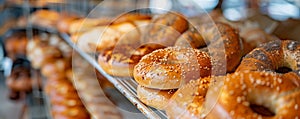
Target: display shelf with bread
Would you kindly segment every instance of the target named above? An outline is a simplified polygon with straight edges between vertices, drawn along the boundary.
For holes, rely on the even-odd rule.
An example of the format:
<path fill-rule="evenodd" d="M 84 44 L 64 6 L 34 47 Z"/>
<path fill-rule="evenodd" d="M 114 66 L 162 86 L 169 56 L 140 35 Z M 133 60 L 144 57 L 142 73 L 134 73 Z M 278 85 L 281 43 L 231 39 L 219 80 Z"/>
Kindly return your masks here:
<path fill-rule="evenodd" d="M 244 112 L 231 108 L 232 112 L 228 108 L 222 109 L 226 112 L 220 112 L 219 107 L 214 107 L 220 105 L 224 106 L 228 103 L 222 102 L 226 97 L 226 92 L 221 92 L 223 81 L 227 85 L 228 80 L 234 80 L 235 75 L 242 75 L 240 79 L 253 80 L 252 76 L 257 76 L 258 80 L 263 77 L 270 76 L 271 79 L 282 81 L 292 79 L 294 84 L 288 81 L 285 83 L 291 83 L 291 89 L 283 89 L 282 93 L 286 93 L 290 91 L 294 94 L 278 98 L 286 101 L 294 97 L 295 101 L 287 102 L 293 105 L 283 107 L 292 111 L 291 107 L 299 104 L 298 99 L 299 87 L 295 86 L 299 84 L 299 68 L 297 65 L 299 53 L 298 41 L 281 39 L 271 34 L 274 29 L 274 24 L 270 23 L 262 27 L 255 20 L 251 19 L 240 22 L 227 21 L 221 14 L 213 16 L 218 11 L 214 11 L 208 14 L 212 16 L 208 19 L 205 15 L 201 17 L 191 18 L 175 12 L 169 12 L 152 15 L 148 22 L 142 26 L 135 24 L 135 29 L 124 23 L 120 22 L 103 25 L 97 25 L 88 30 L 73 34 L 61 33 L 62 37 L 81 55 L 101 73 L 121 92 L 149 118 L 222 118 L 227 111 L 229 117 L 238 118 L 243 116 Z M 237 106 L 244 105 L 248 109 L 255 111 L 256 116 L 266 116 L 271 115 L 288 117 L 286 112 L 282 111 L 275 114 L 269 103 L 265 105 L 255 99 L 243 99 L 247 97 L 238 98 L 238 103 L 244 101 L 243 103 Z M 284 73 L 277 71 L 279 68 L 288 66 L 292 72 L 288 73 Z M 263 80 L 263 84 L 268 83 L 274 83 L 271 88 L 278 84 L 268 80 Z M 276 58 L 265 55 L 270 53 L 277 57 L 280 62 L 276 62 Z M 217 98 L 218 94 L 225 95 L 223 99 Z M 114 20 L 120 19 L 127 16 L 127 14 L 120 16 Z M 249 96 L 253 94 L 242 92 L 238 94 L 245 94 Z M 266 74 L 254 72 L 257 71 L 266 71 Z M 284 61 L 282 57 L 288 57 L 289 61 Z M 280 91 L 285 85 L 278 85 Z M 270 87 L 266 87 L 268 91 L 273 93 Z M 245 85 L 250 86 L 249 90 L 253 90 L 251 86 L 256 84 Z M 271 110 L 260 109 L 264 106 Z M 122 27 L 128 31 L 125 35 Z M 300 116 L 296 113 L 292 113 L 295 117 Z M 265 50 L 257 52 L 256 48 Z M 247 89 L 243 85 L 238 88 Z M 258 92 L 253 95 L 263 95 Z M 292 48 L 285 50 L 285 48 L 289 46 Z M 231 113 L 237 111 L 236 115 Z M 257 107 L 252 105 L 261 105 Z M 261 19 L 269 19 L 265 17 Z M 135 31 L 143 31 L 138 33 Z M 295 63 L 287 63 L 291 61 Z"/>
<path fill-rule="evenodd" d="M 120 11 L 116 8 L 104 14 L 97 8 L 85 17 L 74 14 L 45 10 L 38 10 L 30 15 L 27 20 L 25 26 L 35 26 L 27 30 L 38 28 L 38 30 L 46 33 L 40 33 L 39 37 L 32 36 L 27 46 L 27 56 L 32 63 L 33 68 L 40 69 L 42 74 L 47 78 L 46 92 L 49 97 L 51 113 L 54 118 L 134 118 L 167 118 L 171 119 L 186 118 L 266 118 L 300 118 L 300 43 L 298 38 L 283 36 L 296 31 L 282 32 L 284 24 L 262 13 L 256 8 L 251 8 L 247 11 L 241 10 L 246 16 L 228 15 L 229 3 L 223 4 L 222 8 L 205 10 L 195 1 L 189 1 L 185 3 L 178 1 L 172 1 L 173 7 L 166 9 L 147 8 L 136 6 L 133 11 L 128 10 Z M 21 45 L 23 42 L 16 43 L 12 41 L 5 46 L 13 46 L 8 48 L 17 49 L 11 44 Z M 21 53 L 17 50 L 9 50 L 8 54 L 13 58 L 13 53 Z M 249 1 L 251 7 L 258 7 L 256 2 Z M 292 28 L 298 28 L 297 24 L 293 27 L 289 24 L 285 24 Z M 120 93 L 119 97 L 113 96 Z"/>

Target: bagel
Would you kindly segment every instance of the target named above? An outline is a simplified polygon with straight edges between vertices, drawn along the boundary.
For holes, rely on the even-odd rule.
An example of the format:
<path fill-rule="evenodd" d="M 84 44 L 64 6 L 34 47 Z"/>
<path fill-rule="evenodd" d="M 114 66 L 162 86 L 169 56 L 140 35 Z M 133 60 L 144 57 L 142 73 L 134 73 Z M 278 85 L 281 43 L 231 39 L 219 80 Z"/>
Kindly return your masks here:
<path fill-rule="evenodd" d="M 135 13 L 126 13 L 128 14 L 124 14 L 120 16 L 115 20 L 111 23 L 114 24 L 118 24 L 126 22 L 133 22 L 137 21 L 150 20 L 151 18 L 151 16 L 150 15 Z"/>
<path fill-rule="evenodd" d="M 173 46 L 176 41 L 176 40 L 182 33 L 188 29 L 188 23 L 184 16 L 178 13 L 173 13 L 169 12 L 169 13 L 159 15 L 152 19 L 150 23 L 147 27 L 145 31 L 146 31 L 144 35 L 142 37 L 142 43 L 149 43 L 158 44 L 156 47 L 160 48 L 169 46 Z"/>
<path fill-rule="evenodd" d="M 172 96 L 166 109 L 166 113 L 170 119 L 178 118 L 183 119 L 192 119 L 205 118 L 209 119 L 222 118 L 296 118 L 300 116 L 298 106 L 300 103 L 300 84 L 299 86 L 300 78 L 295 76 L 292 80 L 290 76 L 269 72 L 245 71 L 243 72 L 236 72 L 232 74 L 228 74 L 227 76 L 208 77 L 199 79 L 191 82 L 184 86 L 178 89 L 176 93 Z M 256 110 L 252 109 L 252 105 L 263 106 L 272 112 L 258 110 L 262 112 L 256 112 Z M 267 112 L 272 115 L 267 115 L 263 112 Z"/>
<path fill-rule="evenodd" d="M 237 71 L 243 71 L 247 70 L 254 71 L 272 71 L 274 72 L 281 67 L 286 67 L 290 68 L 293 72 L 289 72 L 300 76 L 300 43 L 296 41 L 286 40 L 283 41 L 279 40 L 275 40 L 264 44 L 253 50 L 242 59 L 241 63 L 237 69 Z"/>
<path fill-rule="evenodd" d="M 219 22 L 214 23 L 216 24 L 209 23 L 205 24 L 195 24 L 195 26 L 191 26 L 191 28 L 187 31 L 177 40 L 175 44 L 176 46 L 187 47 L 199 48 L 200 46 L 200 50 L 208 52 L 214 62 L 213 71 L 214 75 L 219 75 L 224 74 L 227 72 L 231 72 L 235 71 L 236 68 L 241 60 L 243 47 L 242 42 L 236 30 L 227 24 Z M 207 47 L 203 48 L 202 47 L 205 46 L 205 43 Z M 224 61 L 225 58 L 225 63 Z"/>
<path fill-rule="evenodd" d="M 175 45 L 176 46 L 187 47 L 198 48 L 202 46 L 205 46 L 206 44 L 203 38 L 197 30 L 196 28 L 191 25 L 190 25 L 189 29 L 186 31 L 176 40 Z"/>
<path fill-rule="evenodd" d="M 27 56 L 30 61 L 31 61 L 32 65 L 32 67 L 36 69 L 40 69 L 43 65 L 49 62 L 51 62 L 55 60 L 55 59 L 62 58 L 62 52 L 57 48 L 53 46 L 38 46 L 37 48 L 36 46 L 34 50 L 27 50 Z"/>
<path fill-rule="evenodd" d="M 141 101 L 147 105 L 155 108 L 160 110 L 165 109 L 166 105 L 167 107 L 168 102 L 171 97 L 176 91 L 176 89 L 170 90 L 159 90 L 147 88 L 139 85 L 137 88 L 137 96 Z"/>
<path fill-rule="evenodd" d="M 72 98 L 74 99 L 70 98 L 66 99 L 68 98 L 66 98 L 62 95 L 56 94 L 52 94 L 50 98 L 48 99 L 50 99 L 50 103 L 53 105 L 63 105 L 71 107 L 78 106 L 83 106 L 82 102 L 81 102 L 80 98 L 76 97 L 78 98 Z"/>
<path fill-rule="evenodd" d="M 168 118 L 173 119 L 178 118 L 183 119 L 196 118 L 192 116 L 195 116 L 200 118 L 200 113 L 202 108 L 203 102 L 204 104 L 206 94 L 209 87 L 210 83 L 213 79 L 209 77 L 205 77 L 207 78 L 200 78 L 196 80 L 192 80 L 187 84 L 179 88 L 174 94 L 169 101 L 169 102 L 166 108 L 165 108 Z M 214 80 L 217 80 L 215 77 Z"/>
<path fill-rule="evenodd" d="M 62 118 L 60 117 L 79 119 L 77 118 L 82 119 L 89 119 L 90 117 L 90 116 L 86 110 L 83 106 L 70 107 L 62 105 L 52 105 L 52 111 L 51 109 L 54 118 L 59 118 L 57 117 Z"/>
<path fill-rule="evenodd" d="M 299 118 L 300 116 L 298 105 L 300 105 L 300 90 L 299 85 L 292 80 L 280 74 L 268 72 L 252 72 L 247 71 L 243 72 L 236 72 L 227 76 L 224 81 L 224 85 L 219 85 L 213 88 L 221 89 L 220 93 L 215 90 L 209 90 L 206 95 L 207 105 L 214 105 L 211 111 L 207 116 L 208 119 L 213 118 L 285 118 Z M 256 111 L 250 107 L 253 105 L 257 105 L 262 106 L 266 108 L 271 111 L 271 115 L 267 115 L 260 112 L 254 112 Z M 212 101 L 210 100 L 217 99 L 217 102 Z M 300 80 L 297 76 L 295 80 Z"/>
<path fill-rule="evenodd" d="M 41 72 L 44 76 L 49 78 L 50 77 L 60 77 L 62 78 L 66 76 L 66 70 L 70 68 L 71 66 L 70 62 L 66 59 L 57 59 L 56 61 L 45 63 L 43 67 L 41 68 Z"/>
<path fill-rule="evenodd" d="M 118 47 L 113 47 L 105 50 L 101 52 L 100 53 L 98 57 L 98 62 L 102 68 L 105 72 L 111 75 L 118 76 L 124 76 L 122 77 L 128 76 L 132 76 L 134 66 L 135 66 L 144 55 L 149 53 L 153 51 L 154 49 L 150 47 L 146 46 L 142 46 L 136 49 L 135 48 L 128 45 L 122 45 Z"/>
<path fill-rule="evenodd" d="M 133 76 L 139 85 L 149 88 L 166 90 L 171 89 L 176 89 L 190 80 L 199 79 L 197 78 L 202 77 L 211 76 L 211 60 L 209 56 L 206 52 L 202 52 L 198 50 L 190 48 L 178 47 L 167 47 L 169 48 L 159 49 L 154 51 L 144 56 L 134 68 Z"/>

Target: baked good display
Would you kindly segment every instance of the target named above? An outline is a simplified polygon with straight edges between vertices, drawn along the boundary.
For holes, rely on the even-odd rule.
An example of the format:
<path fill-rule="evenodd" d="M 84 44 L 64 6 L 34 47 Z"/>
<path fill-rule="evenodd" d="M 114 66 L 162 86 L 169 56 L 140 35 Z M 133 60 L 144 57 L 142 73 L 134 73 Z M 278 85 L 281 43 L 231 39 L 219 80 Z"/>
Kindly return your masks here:
<path fill-rule="evenodd" d="M 53 118 L 66 118 L 70 119 L 74 118 L 89 119 L 90 115 L 83 104 L 80 97 L 78 96 L 77 91 L 74 87 L 72 82 L 68 78 L 66 72 L 71 69 L 71 52 L 68 45 L 55 35 L 44 34 L 41 34 L 34 36 L 34 39 L 30 40 L 26 48 L 27 50 L 27 58 L 31 61 L 33 68 L 37 69 L 41 69 L 41 74 L 47 78 L 47 82 L 45 86 L 45 91 L 49 98 L 51 105 L 51 112 Z"/>
<path fill-rule="evenodd" d="M 31 63 L 32 67 L 39 70 L 43 76 L 48 79 L 44 89 L 51 102 L 51 111 L 53 118 L 111 118 L 118 119 L 123 118 L 122 113 L 106 95 L 103 88 L 116 86 L 135 106 L 148 116 L 158 109 L 158 116 L 165 116 L 163 110 L 169 119 L 180 118 L 266 118 L 298 118 L 300 113 L 298 108 L 300 96 L 299 88 L 300 84 L 300 47 L 298 41 L 280 39 L 272 34 L 274 23 L 269 30 L 261 22 L 248 18 L 242 21 L 229 21 L 222 15 L 222 11 L 215 10 L 209 13 L 210 17 L 203 15 L 196 16 L 174 12 L 165 12 L 157 13 L 148 9 L 144 11 L 131 11 L 114 18 L 110 17 L 92 18 L 97 16 L 90 15 L 86 18 L 71 14 L 61 13 L 49 10 L 38 10 L 34 12 L 26 19 L 21 20 L 20 24 L 28 27 L 28 23 L 39 26 L 51 32 L 56 30 L 62 34 L 55 35 L 48 33 L 40 33 L 32 32 L 33 37 L 29 40 L 21 35 L 14 35 L 4 42 L 10 58 L 17 59 L 18 55 L 26 54 Z M 30 91 L 35 84 L 31 81 L 28 71 L 22 72 L 16 69 L 7 80 L 7 85 L 12 91 L 12 98 L 17 97 L 20 93 Z M 65 36 L 67 41 L 71 40 L 75 48 L 84 59 L 97 61 L 97 66 L 94 61 L 90 62 L 96 68 L 84 66 L 84 62 L 76 61 L 73 51 L 66 42 L 61 39 L 59 35 Z M 98 72 L 99 66 L 109 75 L 108 80 Z M 81 65 L 85 68 L 78 67 L 74 68 L 75 65 Z M 153 107 L 148 110 L 147 106 Z M 85 53 L 87 56 L 81 55 Z"/>

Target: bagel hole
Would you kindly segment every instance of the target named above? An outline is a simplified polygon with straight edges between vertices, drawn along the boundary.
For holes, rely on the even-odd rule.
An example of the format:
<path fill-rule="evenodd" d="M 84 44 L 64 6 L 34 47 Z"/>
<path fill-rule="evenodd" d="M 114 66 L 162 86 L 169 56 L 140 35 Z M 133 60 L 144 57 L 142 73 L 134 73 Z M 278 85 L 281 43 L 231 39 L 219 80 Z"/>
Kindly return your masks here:
<path fill-rule="evenodd" d="M 267 108 L 263 106 L 254 104 L 250 104 L 250 108 L 256 113 L 263 116 L 275 116 L 275 113 L 274 113 L 270 110 Z"/>
<path fill-rule="evenodd" d="M 280 67 L 276 70 L 274 70 L 278 73 L 282 73 L 281 74 L 287 73 L 292 71 L 292 69 L 288 67 Z"/>

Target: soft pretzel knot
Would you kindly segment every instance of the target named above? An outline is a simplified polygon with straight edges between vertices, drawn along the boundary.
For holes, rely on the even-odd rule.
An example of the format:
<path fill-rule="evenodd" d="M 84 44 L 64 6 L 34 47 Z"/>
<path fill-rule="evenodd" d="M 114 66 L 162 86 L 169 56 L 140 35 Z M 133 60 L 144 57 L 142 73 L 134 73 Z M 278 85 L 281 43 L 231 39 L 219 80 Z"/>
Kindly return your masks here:
<path fill-rule="evenodd" d="M 236 72 L 232 74 L 228 74 L 227 76 L 221 76 L 210 78 L 203 78 L 189 83 L 181 88 L 174 94 L 170 100 L 169 108 L 165 108 L 169 118 L 209 118 L 282 118 L 296 119 L 300 117 L 300 97 L 299 76 L 297 79 L 291 80 L 285 75 L 269 72 L 246 71 L 244 72 Z M 250 106 L 253 105 L 259 105 L 268 108 L 273 114 L 267 116 L 254 111 Z M 207 114 L 203 115 L 206 109 L 210 109 Z M 298 79 L 298 83 L 294 81 Z"/>
<path fill-rule="evenodd" d="M 298 41 L 284 40 L 283 41 L 279 40 L 275 40 L 270 42 L 269 42 L 260 46 L 252 51 L 244 57 L 240 65 L 237 69 L 237 71 L 251 70 L 252 71 L 274 71 L 281 67 L 287 67 L 293 70 L 292 74 L 300 76 L 300 44 Z"/>

